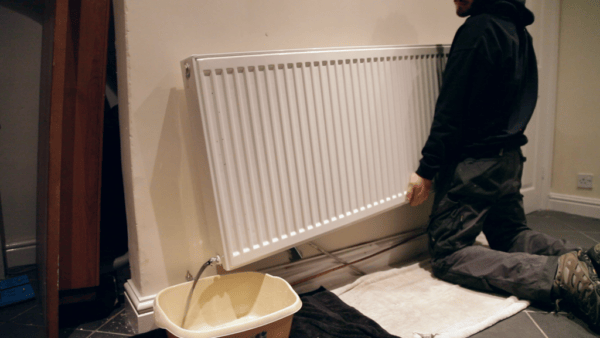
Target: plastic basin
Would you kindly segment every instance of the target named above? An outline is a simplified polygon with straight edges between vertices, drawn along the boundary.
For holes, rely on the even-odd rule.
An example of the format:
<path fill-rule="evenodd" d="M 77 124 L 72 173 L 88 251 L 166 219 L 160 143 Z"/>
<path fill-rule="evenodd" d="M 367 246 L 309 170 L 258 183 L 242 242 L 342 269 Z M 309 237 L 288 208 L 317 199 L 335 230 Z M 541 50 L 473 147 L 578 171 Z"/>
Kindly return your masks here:
<path fill-rule="evenodd" d="M 288 337 L 290 330 L 293 314 L 301 308 L 302 304 L 299 297 L 287 282 L 279 277 L 253 272 L 246 272 L 220 276 L 214 276 L 200 279 L 197 283 L 186 320 L 185 327 L 181 327 L 186 300 L 193 282 L 184 283 L 167 288 L 158 293 L 154 302 L 154 313 L 156 325 L 167 330 L 171 336 L 186 338 L 230 337 Z"/>

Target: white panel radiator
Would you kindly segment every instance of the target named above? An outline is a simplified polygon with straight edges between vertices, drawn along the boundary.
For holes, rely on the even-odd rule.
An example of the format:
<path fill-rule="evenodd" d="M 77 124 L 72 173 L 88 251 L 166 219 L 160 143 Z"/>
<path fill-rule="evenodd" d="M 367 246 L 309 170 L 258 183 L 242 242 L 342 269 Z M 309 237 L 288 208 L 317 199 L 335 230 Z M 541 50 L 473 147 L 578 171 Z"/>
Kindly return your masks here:
<path fill-rule="evenodd" d="M 198 132 L 198 149 L 205 172 L 201 172 L 204 210 L 215 251 L 223 258 L 224 268 L 230 270 L 403 204 L 409 176 L 417 167 L 421 149 L 428 135 L 449 46 L 381 47 L 316 50 L 299 50 L 223 55 L 195 55 L 181 62 L 193 130 Z"/>

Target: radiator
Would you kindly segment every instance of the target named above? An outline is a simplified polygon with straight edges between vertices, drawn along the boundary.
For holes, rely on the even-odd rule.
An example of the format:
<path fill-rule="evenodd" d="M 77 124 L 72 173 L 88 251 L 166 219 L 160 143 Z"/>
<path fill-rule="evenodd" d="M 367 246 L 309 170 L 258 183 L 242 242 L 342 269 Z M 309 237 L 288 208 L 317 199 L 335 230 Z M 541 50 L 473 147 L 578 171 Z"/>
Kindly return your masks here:
<path fill-rule="evenodd" d="M 267 52 L 192 56 L 181 62 L 191 124 L 195 133 L 202 171 L 195 174 L 200 176 L 205 225 L 210 233 L 210 244 L 221 257 L 225 270 L 231 270 L 401 205 L 406 201 L 406 188 L 410 174 L 417 168 L 421 149 L 428 135 L 449 46 L 386 47 L 275 51 Z"/>

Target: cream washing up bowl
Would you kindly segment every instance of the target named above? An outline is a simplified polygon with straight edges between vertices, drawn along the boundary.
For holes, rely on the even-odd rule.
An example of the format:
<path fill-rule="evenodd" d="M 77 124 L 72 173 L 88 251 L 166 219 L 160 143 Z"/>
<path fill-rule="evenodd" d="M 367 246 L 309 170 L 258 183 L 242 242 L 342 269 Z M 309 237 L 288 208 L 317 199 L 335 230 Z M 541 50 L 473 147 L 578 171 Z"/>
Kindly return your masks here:
<path fill-rule="evenodd" d="M 191 300 L 189 311 L 186 319 L 185 328 L 181 327 L 187 297 L 193 282 L 184 283 L 167 288 L 158 293 L 154 302 L 154 313 L 156 325 L 167 330 L 171 336 L 186 338 L 230 337 L 288 337 L 290 330 L 293 314 L 301 308 L 302 304 L 299 297 L 285 280 L 270 275 L 253 272 L 246 272 L 220 276 L 205 277 L 199 280 Z"/>

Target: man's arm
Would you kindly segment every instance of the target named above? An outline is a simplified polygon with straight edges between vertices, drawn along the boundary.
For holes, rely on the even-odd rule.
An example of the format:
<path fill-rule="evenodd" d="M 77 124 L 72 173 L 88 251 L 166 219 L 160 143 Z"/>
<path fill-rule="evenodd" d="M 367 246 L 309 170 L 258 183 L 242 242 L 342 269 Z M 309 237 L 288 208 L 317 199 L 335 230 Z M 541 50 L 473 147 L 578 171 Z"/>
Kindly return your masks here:
<path fill-rule="evenodd" d="M 410 176 L 407 192 L 407 198 L 411 206 L 418 206 L 427 200 L 432 186 L 432 180 L 443 162 L 454 156 L 458 156 L 462 135 L 462 125 L 467 96 L 471 86 L 470 75 L 475 49 L 454 52 L 448 62 L 444 75 L 443 84 L 436 105 L 434 118 L 428 139 L 422 151 L 422 157 L 418 170 Z"/>
<path fill-rule="evenodd" d="M 449 163 L 461 155 L 465 130 L 464 124 L 468 118 L 467 114 L 469 103 L 475 100 L 478 92 L 488 85 L 489 77 L 493 67 L 491 51 L 489 47 L 482 38 L 481 32 L 476 25 L 461 27 L 453 44 L 453 49 L 444 72 L 442 85 L 435 109 L 434 117 L 429 136 L 422 151 L 422 157 L 418 168 L 415 173 L 411 175 L 408 188 L 408 199 L 411 205 L 415 206 L 424 202 L 427 198 L 431 189 L 433 178 L 443 163 Z"/>
<path fill-rule="evenodd" d="M 454 51 L 448 62 L 444 75 L 443 82 L 436 105 L 434 117 L 428 138 L 422 150 L 422 157 L 416 173 L 423 178 L 431 180 L 438 171 L 442 163 L 446 163 L 450 160 L 460 155 L 463 136 L 463 124 L 465 120 L 465 115 L 475 80 L 478 74 L 473 74 L 478 66 L 474 64 L 479 62 L 476 48 Z"/>

